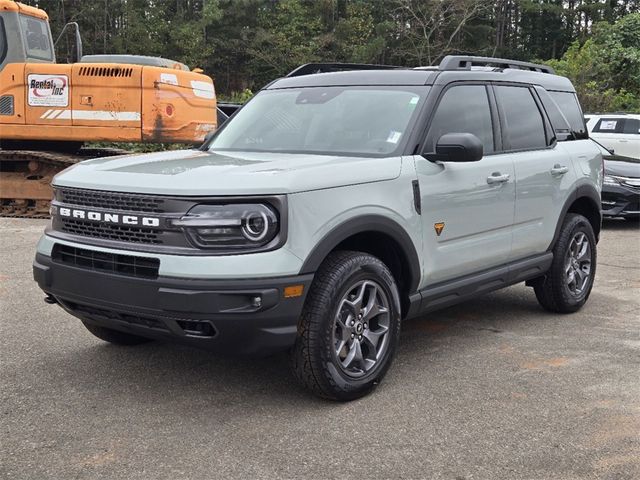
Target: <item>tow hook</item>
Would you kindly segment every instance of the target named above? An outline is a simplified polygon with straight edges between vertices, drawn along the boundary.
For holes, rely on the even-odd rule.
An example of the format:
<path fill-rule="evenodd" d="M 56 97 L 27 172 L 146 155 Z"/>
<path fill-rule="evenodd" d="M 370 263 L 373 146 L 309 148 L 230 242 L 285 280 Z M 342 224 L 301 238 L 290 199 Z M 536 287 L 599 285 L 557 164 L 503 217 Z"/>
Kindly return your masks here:
<path fill-rule="evenodd" d="M 56 304 L 58 303 L 57 299 L 51 295 L 48 295 L 44 298 L 44 302 L 51 305 Z"/>

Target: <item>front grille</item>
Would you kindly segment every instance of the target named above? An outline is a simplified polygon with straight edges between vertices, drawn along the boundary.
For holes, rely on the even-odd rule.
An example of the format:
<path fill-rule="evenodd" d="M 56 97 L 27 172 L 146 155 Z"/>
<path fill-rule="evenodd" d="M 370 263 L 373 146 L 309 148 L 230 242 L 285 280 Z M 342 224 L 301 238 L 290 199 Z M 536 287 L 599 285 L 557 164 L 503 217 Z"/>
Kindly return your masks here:
<path fill-rule="evenodd" d="M 58 188 L 56 191 L 56 199 L 60 202 L 73 205 L 80 206 L 101 208 L 108 210 L 148 213 L 164 213 L 165 211 L 163 207 L 164 199 L 148 195 L 135 195 L 112 192 L 99 191 L 70 188 Z"/>
<path fill-rule="evenodd" d="M 60 244 L 55 244 L 52 253 L 53 260 L 57 262 L 69 265 L 103 272 L 116 273 L 122 275 L 153 279 L 158 277 L 159 266 L 160 262 L 159 259 L 153 258 L 108 253 L 78 248 Z"/>
<path fill-rule="evenodd" d="M 146 244 L 162 244 L 159 231 L 147 228 L 137 227 L 127 227 L 118 225 L 106 224 L 101 224 L 75 219 L 61 218 L 62 231 L 71 234 L 86 236 L 103 239 Z"/>

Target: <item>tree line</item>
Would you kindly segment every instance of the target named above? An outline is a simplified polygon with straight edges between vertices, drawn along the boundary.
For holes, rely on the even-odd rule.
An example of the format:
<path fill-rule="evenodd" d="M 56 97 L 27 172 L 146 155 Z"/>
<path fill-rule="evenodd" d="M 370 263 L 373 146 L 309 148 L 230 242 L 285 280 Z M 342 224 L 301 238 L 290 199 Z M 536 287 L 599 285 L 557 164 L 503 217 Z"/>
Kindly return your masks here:
<path fill-rule="evenodd" d="M 586 110 L 640 110 L 640 0 L 94 0 L 26 0 L 49 12 L 54 38 L 66 22 L 75 21 L 81 25 L 85 54 L 124 53 L 167 57 L 200 68 L 215 78 L 217 90 L 231 98 L 242 98 L 242 92 L 255 91 L 273 79 L 290 71 L 301 64 L 320 61 L 376 63 L 409 66 L 434 65 L 446 54 L 470 54 L 549 62 L 561 73 L 570 76 L 576 85 Z"/>

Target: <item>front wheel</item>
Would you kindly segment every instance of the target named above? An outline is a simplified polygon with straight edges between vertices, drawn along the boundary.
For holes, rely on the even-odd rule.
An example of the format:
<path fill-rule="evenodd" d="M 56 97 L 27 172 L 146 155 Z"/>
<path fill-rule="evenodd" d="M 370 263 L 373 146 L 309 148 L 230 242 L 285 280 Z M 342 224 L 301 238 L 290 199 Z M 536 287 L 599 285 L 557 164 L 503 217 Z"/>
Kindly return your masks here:
<path fill-rule="evenodd" d="M 534 290 L 539 303 L 547 310 L 558 313 L 571 313 L 580 309 L 586 302 L 589 296 L 593 285 L 596 269 L 596 241 L 592 226 L 584 216 L 571 213 L 565 219 L 553 250 L 554 258 L 550 269 L 545 275 L 534 282 Z"/>
<path fill-rule="evenodd" d="M 294 375 L 303 385 L 321 397 L 343 401 L 353 400 L 369 393 L 381 380 L 390 366 L 397 346 L 400 328 L 400 305 L 398 289 L 391 273 L 384 263 L 375 257 L 364 253 L 342 251 L 332 253 L 320 267 L 312 284 L 301 316 L 296 343 L 291 352 L 291 364 Z"/>

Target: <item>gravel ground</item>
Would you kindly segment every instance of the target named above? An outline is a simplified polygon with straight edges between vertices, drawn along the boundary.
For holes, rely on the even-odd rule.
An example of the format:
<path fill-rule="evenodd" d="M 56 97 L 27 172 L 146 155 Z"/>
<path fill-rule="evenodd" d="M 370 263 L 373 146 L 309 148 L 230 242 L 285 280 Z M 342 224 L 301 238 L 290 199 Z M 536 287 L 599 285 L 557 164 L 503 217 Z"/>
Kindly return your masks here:
<path fill-rule="evenodd" d="M 111 346 L 93 338 L 78 321 L 55 306 L 46 305 L 30 273 L 35 244 L 45 221 L 0 219 L 0 479 L 81 479 L 320 478 L 539 479 L 640 479 L 640 229 L 626 222 L 606 222 L 600 244 L 597 281 L 589 302 L 581 312 L 566 317 L 546 313 L 538 307 L 532 290 L 520 285 L 404 324 L 399 356 L 382 385 L 371 396 L 345 405 L 312 398 L 291 380 L 284 355 L 258 360 L 216 358 L 203 351 L 157 343 L 129 348 Z"/>

